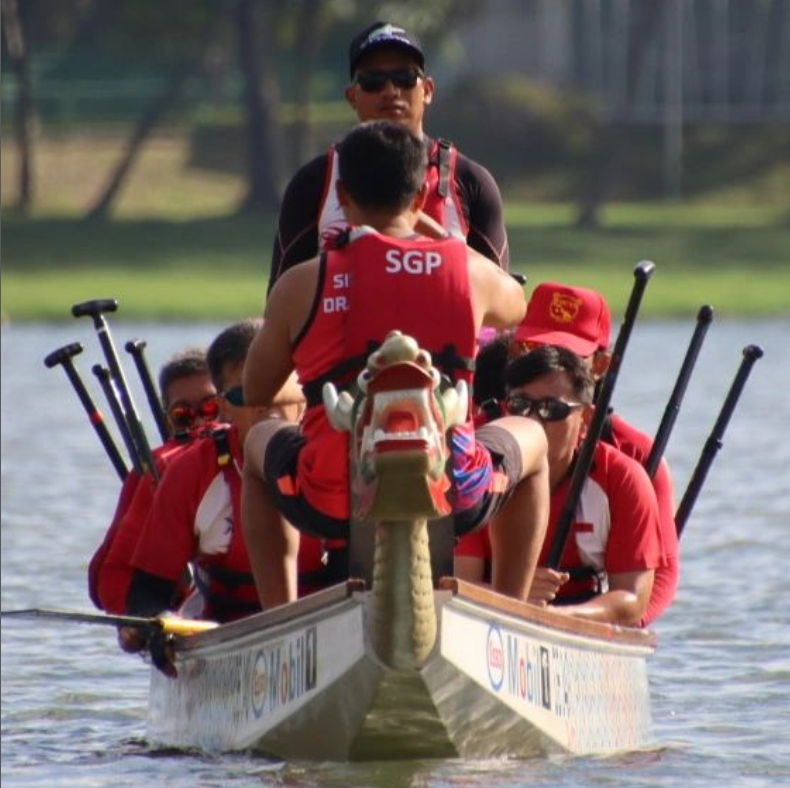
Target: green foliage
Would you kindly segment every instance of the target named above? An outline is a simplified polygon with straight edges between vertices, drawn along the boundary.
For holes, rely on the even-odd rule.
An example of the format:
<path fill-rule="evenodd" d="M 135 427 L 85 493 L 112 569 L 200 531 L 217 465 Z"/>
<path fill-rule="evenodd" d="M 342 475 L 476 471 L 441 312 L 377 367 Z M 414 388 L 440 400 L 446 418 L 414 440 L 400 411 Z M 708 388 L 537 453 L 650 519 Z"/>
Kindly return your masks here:
<path fill-rule="evenodd" d="M 664 204 L 615 205 L 606 210 L 604 230 L 573 229 L 573 209 L 571 205 L 508 204 L 507 221 L 510 236 L 512 268 L 528 274 L 528 287 L 550 279 L 569 281 L 601 290 L 610 301 L 614 314 L 621 314 L 632 283 L 632 269 L 640 259 L 652 259 L 658 267 L 641 311 L 646 317 L 693 316 L 702 303 L 713 303 L 720 318 L 739 317 L 789 316 L 790 268 L 787 264 L 790 230 L 781 208 L 758 205 Z M 2 314 L 14 320 L 67 320 L 70 304 L 93 297 L 117 297 L 125 318 L 176 319 L 232 319 L 260 312 L 265 295 L 274 216 L 230 216 L 212 219 L 187 221 L 118 221 L 95 225 L 79 221 L 44 219 L 29 221 L 6 219 L 4 228 Z"/>
<path fill-rule="evenodd" d="M 596 125 L 595 116 L 589 104 L 577 96 L 540 85 L 522 77 L 514 76 L 465 80 L 448 92 L 438 91 L 435 105 L 431 108 L 428 123 L 431 132 L 452 139 L 462 151 L 486 164 L 505 188 L 536 174 L 560 168 L 575 169 L 588 156 Z"/>

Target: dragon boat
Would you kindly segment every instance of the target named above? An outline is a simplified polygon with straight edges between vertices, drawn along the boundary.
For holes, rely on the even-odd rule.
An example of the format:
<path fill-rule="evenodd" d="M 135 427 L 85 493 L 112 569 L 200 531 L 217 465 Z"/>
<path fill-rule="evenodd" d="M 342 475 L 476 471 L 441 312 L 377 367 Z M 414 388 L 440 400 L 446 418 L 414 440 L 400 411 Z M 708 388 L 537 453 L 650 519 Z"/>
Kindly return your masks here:
<path fill-rule="evenodd" d="M 359 377 L 357 398 L 325 386 L 323 399 L 333 426 L 350 432 L 353 523 L 350 537 L 352 580 L 281 607 L 189 636 L 174 636 L 170 645 L 177 676 L 172 678 L 152 667 L 147 735 L 153 743 L 213 752 L 251 750 L 277 758 L 315 760 L 384 760 L 447 757 L 526 757 L 544 754 L 610 754 L 647 746 L 652 738 L 647 660 L 657 645 L 651 632 L 583 621 L 512 599 L 452 577 L 452 526 L 443 494 L 446 429 L 465 420 L 469 397 L 464 383 L 443 391 L 429 355 L 412 340 L 393 331 Z"/>

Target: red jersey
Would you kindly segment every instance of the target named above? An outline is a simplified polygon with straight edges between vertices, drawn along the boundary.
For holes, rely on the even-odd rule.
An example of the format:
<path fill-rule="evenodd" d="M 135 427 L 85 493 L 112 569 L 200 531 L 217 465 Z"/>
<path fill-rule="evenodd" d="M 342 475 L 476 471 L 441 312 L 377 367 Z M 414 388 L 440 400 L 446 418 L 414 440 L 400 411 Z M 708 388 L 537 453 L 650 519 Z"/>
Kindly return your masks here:
<path fill-rule="evenodd" d="M 663 559 L 663 550 L 656 498 L 644 468 L 607 443 L 598 443 L 592 468 L 583 488 L 569 540 L 563 558 L 563 569 L 587 566 L 612 574 L 659 568 Z M 570 475 L 552 492 L 548 530 L 538 563 L 545 566 L 570 483 Z M 491 550 L 487 527 L 460 540 L 455 555 L 491 558 Z M 560 589 L 559 598 L 572 598 L 589 591 L 589 582 L 571 580 Z"/>
<path fill-rule="evenodd" d="M 672 481 L 667 463 L 662 459 L 652 480 L 652 484 L 657 498 L 664 558 L 662 565 L 656 568 L 653 588 L 649 604 L 641 625 L 646 626 L 660 616 L 674 601 L 679 582 L 679 545 L 674 516 L 675 507 Z M 611 430 L 610 441 L 616 448 L 642 465 L 646 463 L 653 446 L 653 438 L 638 430 L 620 417 L 613 414 L 611 418 Z"/>
<path fill-rule="evenodd" d="M 301 425 L 307 442 L 298 459 L 297 483 L 308 502 L 318 510 L 338 519 L 349 518 L 348 435 L 332 429 L 320 400 L 321 386 L 328 380 L 343 388 L 354 381 L 373 349 L 380 345 L 391 330 L 397 329 L 413 337 L 431 354 L 437 367 L 452 378 L 470 380 L 477 345 L 466 245 L 455 239 L 430 240 L 422 237 L 399 239 L 381 235 L 368 228 L 354 228 L 346 246 L 322 255 L 318 290 L 312 315 L 295 343 L 293 355 L 296 372 L 304 388 L 309 406 Z M 491 462 L 487 451 L 475 443 L 471 421 L 452 436 L 454 474 L 461 479 L 484 483 Z M 463 505 L 472 493 L 465 488 Z"/>
<path fill-rule="evenodd" d="M 133 470 L 126 475 L 113 519 L 103 541 L 90 561 L 88 573 L 89 595 L 96 607 L 109 613 L 126 614 L 126 599 L 133 572 L 130 562 L 145 520 L 152 504 L 157 484 L 149 473 L 141 477 Z M 188 446 L 191 442 L 172 439 L 152 452 L 161 476 L 169 462 Z"/>
<path fill-rule="evenodd" d="M 150 513 L 146 520 L 131 563 L 134 568 L 177 583 L 188 565 L 194 563 L 196 570 L 196 580 L 207 602 L 202 616 L 219 620 L 233 619 L 258 609 L 258 601 L 242 531 L 240 514 L 242 453 L 236 429 L 230 428 L 227 432 L 227 452 L 218 451 L 219 442 L 215 436 L 200 439 L 170 463 L 158 486 Z M 319 540 L 302 535 L 298 560 L 299 571 L 313 573 L 322 566 L 323 549 Z M 309 589 L 301 586 L 300 593 L 316 590 L 315 586 Z"/>

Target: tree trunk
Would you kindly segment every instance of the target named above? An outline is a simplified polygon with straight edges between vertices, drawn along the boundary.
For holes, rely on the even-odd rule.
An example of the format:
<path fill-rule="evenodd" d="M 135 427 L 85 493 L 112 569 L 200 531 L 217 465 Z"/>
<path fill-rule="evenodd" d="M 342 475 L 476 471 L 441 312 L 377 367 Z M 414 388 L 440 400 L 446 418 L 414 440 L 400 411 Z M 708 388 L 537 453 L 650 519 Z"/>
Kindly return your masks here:
<path fill-rule="evenodd" d="M 34 155 L 36 124 L 35 100 L 23 27 L 17 0 L 2 0 L 2 27 L 9 57 L 17 83 L 17 94 L 14 112 L 14 134 L 19 153 L 19 164 L 17 208 L 26 215 L 32 207 L 34 198 Z"/>
<path fill-rule="evenodd" d="M 313 130 L 310 114 L 312 81 L 319 50 L 328 26 L 329 18 L 324 0 L 303 0 L 299 15 L 298 28 L 299 32 L 296 42 L 296 48 L 300 55 L 296 64 L 295 89 L 296 117 L 292 133 L 294 164 L 298 166 L 304 163 L 313 153 Z"/>
<path fill-rule="evenodd" d="M 125 183 L 146 141 L 163 118 L 177 103 L 189 78 L 195 70 L 196 63 L 182 65 L 174 72 L 161 93 L 157 96 L 138 121 L 119 161 L 110 175 L 102 192 L 85 217 L 89 220 L 102 220 L 106 219 L 114 202 Z"/>
<path fill-rule="evenodd" d="M 576 227 L 595 227 L 599 225 L 601 209 L 611 197 L 619 183 L 628 143 L 629 131 L 625 118 L 602 124 L 595 135 L 589 171 L 582 186 L 576 222 Z M 627 80 L 623 112 L 627 114 L 634 101 L 651 42 L 658 33 L 658 24 L 662 7 L 662 0 L 644 0 L 631 5 L 632 11 L 637 17 L 634 29 L 630 36 L 627 58 Z"/>
<path fill-rule="evenodd" d="M 266 61 L 274 50 L 273 11 L 270 3 L 258 4 L 257 0 L 236 0 L 236 23 L 239 51 L 240 65 L 244 80 L 244 99 L 247 117 L 248 159 L 248 192 L 241 206 L 242 211 L 259 210 L 276 210 L 279 205 L 279 190 L 276 110 L 278 101 L 276 84 L 272 76 L 272 69 Z M 263 7 L 267 13 L 259 38 L 256 23 L 258 7 Z"/>

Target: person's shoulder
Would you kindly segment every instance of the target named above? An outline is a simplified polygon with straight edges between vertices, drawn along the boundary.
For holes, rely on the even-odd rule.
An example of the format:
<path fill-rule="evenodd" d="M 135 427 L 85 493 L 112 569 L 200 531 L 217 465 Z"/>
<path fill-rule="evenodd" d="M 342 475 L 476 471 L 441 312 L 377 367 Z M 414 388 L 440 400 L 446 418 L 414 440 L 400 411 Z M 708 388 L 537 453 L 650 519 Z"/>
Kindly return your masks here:
<path fill-rule="evenodd" d="M 487 186 L 492 186 L 498 190 L 495 178 L 485 166 L 457 150 L 456 169 L 456 178 L 462 182 L 475 183 Z"/>
<path fill-rule="evenodd" d="M 641 463 L 645 462 L 651 451 L 653 442 L 652 437 L 637 428 L 618 414 L 612 413 L 610 417 L 613 444 L 619 451 Z"/>
<path fill-rule="evenodd" d="M 290 180 L 286 188 L 286 195 L 297 193 L 311 186 L 317 186 L 323 189 L 329 158 L 328 152 L 324 152 L 299 167 Z"/>
<path fill-rule="evenodd" d="M 269 295 L 267 305 L 273 301 L 278 301 L 283 298 L 293 296 L 293 294 L 302 292 L 304 288 L 317 280 L 321 259 L 319 255 L 298 264 L 284 271 L 276 281 Z"/>
<path fill-rule="evenodd" d="M 618 485 L 627 482 L 638 487 L 646 487 L 652 489 L 649 478 L 644 468 L 638 461 L 611 444 L 599 441 L 596 447 L 592 474 L 606 485 Z"/>
<path fill-rule="evenodd" d="M 182 483 L 186 479 L 196 481 L 217 466 L 216 433 L 228 429 L 227 427 L 219 427 L 210 433 L 197 437 L 189 443 L 184 445 L 182 449 L 171 457 L 167 465 L 163 479 L 168 479 L 170 483 Z"/>

